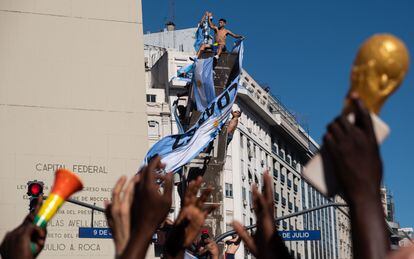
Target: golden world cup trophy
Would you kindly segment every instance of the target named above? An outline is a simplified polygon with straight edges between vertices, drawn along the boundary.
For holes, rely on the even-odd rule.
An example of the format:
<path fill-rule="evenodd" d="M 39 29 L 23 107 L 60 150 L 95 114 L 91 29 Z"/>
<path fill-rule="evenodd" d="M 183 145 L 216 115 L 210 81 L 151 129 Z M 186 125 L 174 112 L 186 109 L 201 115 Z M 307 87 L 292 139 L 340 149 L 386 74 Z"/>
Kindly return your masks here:
<path fill-rule="evenodd" d="M 388 135 L 390 130 L 386 124 L 377 116 L 388 97 L 397 90 L 403 81 L 409 67 L 409 53 L 404 43 L 396 37 L 390 34 L 376 34 L 365 41 L 360 48 L 356 56 L 351 73 L 351 86 L 348 92 L 356 92 L 365 105 L 370 111 L 377 140 L 380 144 Z M 338 193 L 338 189 L 336 181 L 330 169 L 329 161 L 325 161 L 321 155 L 317 154 L 306 165 L 303 172 L 303 176 L 315 187 L 322 193 L 328 196 L 333 196 Z M 350 102 L 346 98 L 343 113 L 348 114 L 348 119 L 353 122 L 354 118 L 350 108 Z"/>

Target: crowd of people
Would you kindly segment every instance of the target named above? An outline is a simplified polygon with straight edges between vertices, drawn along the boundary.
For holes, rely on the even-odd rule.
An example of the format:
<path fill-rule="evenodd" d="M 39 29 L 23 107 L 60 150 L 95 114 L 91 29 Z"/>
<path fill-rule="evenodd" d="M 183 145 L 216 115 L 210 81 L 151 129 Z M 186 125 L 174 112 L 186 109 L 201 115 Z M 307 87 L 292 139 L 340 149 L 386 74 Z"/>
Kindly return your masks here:
<path fill-rule="evenodd" d="M 142 168 L 138 174 L 128 181 L 126 177 L 121 177 L 114 187 L 111 202 L 106 205 L 106 216 L 112 231 L 116 252 L 115 257 L 120 259 L 145 258 L 154 233 L 164 234 L 163 258 L 234 258 L 241 242 L 254 257 L 261 258 L 293 258 L 277 231 L 271 178 L 267 171 L 263 175 L 263 188 L 261 193 L 256 186 L 252 186 L 254 209 L 257 219 L 255 232 L 246 231 L 242 224 L 236 221 L 233 224 L 234 230 L 238 233 L 225 242 L 227 249 L 221 254 L 219 247 L 204 228 L 207 216 L 218 207 L 207 202 L 213 189 L 206 185 L 200 176 L 188 183 L 179 214 L 174 220 L 167 218 L 172 204 L 173 178 L 171 172 L 163 175 L 157 173 L 164 167 L 159 156 L 155 157 L 148 165 Z M 370 114 L 356 94 L 351 94 L 350 98 L 355 116 L 355 124 L 348 122 L 345 114 L 338 117 L 328 125 L 323 141 L 322 153 L 332 164 L 334 173 L 339 182 L 342 195 L 348 204 L 351 221 L 353 254 L 354 258 L 375 259 L 387 258 L 391 259 L 402 258 L 414 258 L 414 247 L 407 247 L 394 252 L 390 251 L 389 237 L 380 196 L 380 190 L 383 174 L 382 162 L 378 145 L 376 141 Z M 36 257 L 41 251 L 46 241 L 46 229 L 35 227 L 33 221 L 36 210 L 25 218 L 22 224 L 7 234 L 0 247 L 0 253 L 3 259 L 27 259 Z"/>

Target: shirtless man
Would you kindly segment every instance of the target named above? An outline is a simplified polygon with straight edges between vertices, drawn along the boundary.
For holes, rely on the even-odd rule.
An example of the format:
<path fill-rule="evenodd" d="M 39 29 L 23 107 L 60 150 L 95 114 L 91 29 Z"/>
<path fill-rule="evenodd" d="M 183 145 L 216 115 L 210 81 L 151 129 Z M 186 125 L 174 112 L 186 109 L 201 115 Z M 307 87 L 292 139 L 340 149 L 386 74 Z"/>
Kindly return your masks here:
<path fill-rule="evenodd" d="M 200 48 L 196 56 L 200 58 L 201 52 L 207 48 L 213 48 L 214 51 L 216 51 L 216 56 L 215 54 L 214 58 L 218 59 L 222 52 L 226 50 L 226 39 L 227 35 L 229 35 L 233 37 L 238 39 L 243 38 L 243 36 L 235 34 L 229 30 L 225 28 L 226 22 L 227 21 L 223 18 L 219 20 L 219 25 L 218 27 L 213 23 L 211 19 L 212 17 L 212 13 L 206 12 L 206 13 L 203 17 L 203 19 L 207 18 L 209 23 L 210 28 L 212 28 L 215 32 L 215 42 L 213 45 L 207 44 L 203 44 Z"/>

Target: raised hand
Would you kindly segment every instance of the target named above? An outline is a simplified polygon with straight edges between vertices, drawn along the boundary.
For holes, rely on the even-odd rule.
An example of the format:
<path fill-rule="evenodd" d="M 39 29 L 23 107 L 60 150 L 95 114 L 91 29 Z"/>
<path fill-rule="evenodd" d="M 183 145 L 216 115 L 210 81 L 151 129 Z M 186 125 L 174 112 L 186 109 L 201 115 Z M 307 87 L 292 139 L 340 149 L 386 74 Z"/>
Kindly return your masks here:
<path fill-rule="evenodd" d="M 202 184 L 202 178 L 200 177 L 190 183 L 185 194 L 184 200 L 184 204 L 176 220 L 173 228 L 167 240 L 167 252 L 172 256 L 176 256 L 178 253 L 183 251 L 185 247 L 190 247 L 193 242 L 199 234 L 202 227 L 208 214 L 218 207 L 215 205 L 206 206 L 205 204 L 212 190 L 211 186 L 203 190 L 200 197 L 196 196 Z"/>
<path fill-rule="evenodd" d="M 34 215 L 36 215 L 39 209 L 41 204 L 41 199 L 37 204 L 36 209 L 26 217 L 22 224 L 12 231 L 7 233 L 0 246 L 0 252 L 1 258 L 6 259 L 31 259 L 36 257 L 40 253 L 44 246 L 46 238 L 46 229 L 41 228 L 34 225 Z M 37 252 L 33 255 L 31 246 L 35 246 L 33 250 Z"/>
<path fill-rule="evenodd" d="M 333 165 L 333 171 L 343 192 L 344 196 L 350 207 L 352 233 L 353 249 L 354 258 L 374 259 L 375 258 L 385 258 L 389 247 L 389 242 L 387 236 L 387 230 L 380 194 L 380 189 L 382 177 L 382 163 L 369 112 L 355 94 L 351 94 L 351 103 L 353 111 L 355 115 L 355 124 L 352 124 L 347 120 L 345 115 L 340 116 L 328 126 L 328 131 L 324 138 L 324 146 L 326 149 L 327 158 L 331 160 Z"/>
<path fill-rule="evenodd" d="M 206 244 L 206 248 L 209 253 L 210 253 L 211 257 L 211 259 L 218 259 L 219 257 L 219 248 L 216 242 L 210 238 L 209 238 L 205 240 Z"/>
<path fill-rule="evenodd" d="M 348 203 L 353 203 L 361 197 L 371 197 L 378 198 L 380 194 L 380 189 L 382 178 L 382 162 L 370 115 L 368 111 L 354 94 L 351 98 L 352 106 L 355 116 L 355 123 L 354 125 L 349 122 L 345 115 L 343 115 L 334 120 L 328 127 L 328 131 L 324 137 L 324 145 L 329 156 L 334 163 L 335 168 L 334 172 L 340 183 Z"/>
<path fill-rule="evenodd" d="M 127 187 L 123 191 L 127 178 L 123 175 L 117 182 L 112 192 L 112 203 L 105 203 L 106 207 L 105 214 L 107 218 L 108 224 L 112 230 L 113 239 L 115 244 L 115 248 L 116 256 L 120 256 L 123 252 L 129 240 L 130 236 L 130 221 L 131 221 L 130 217 L 132 201 L 133 201 L 134 185 L 139 182 L 140 175 L 136 175 L 128 182 Z"/>
<path fill-rule="evenodd" d="M 165 166 L 161 162 L 161 157 L 155 157 L 150 161 L 149 165 L 142 168 L 139 173 L 140 179 L 135 185 L 133 200 L 131 208 L 131 234 L 130 239 L 126 247 L 124 252 L 120 258 L 144 258 L 153 234 L 169 213 L 172 201 L 172 174 L 168 173 L 164 176 L 158 174 Z M 162 192 L 158 183 L 162 182 L 163 188 Z"/>
<path fill-rule="evenodd" d="M 135 186 L 134 197 L 132 207 L 132 219 L 131 217 L 132 230 L 140 229 L 142 227 L 147 226 L 153 228 L 157 228 L 165 219 L 171 207 L 172 201 L 172 174 L 168 172 L 165 176 L 155 173 L 164 169 L 165 165 L 161 164 L 161 158 L 158 156 L 153 158 L 147 167 L 145 167 L 138 173 L 141 177 L 139 182 Z M 162 194 L 158 182 L 163 181 L 163 192 Z"/>
<path fill-rule="evenodd" d="M 189 185 L 185 195 L 184 206 L 181 210 L 177 218 L 175 225 L 177 226 L 181 225 L 185 225 L 185 233 L 184 246 L 186 247 L 190 246 L 195 239 L 199 233 L 201 229 L 208 214 L 218 207 L 214 205 L 206 206 L 205 207 L 205 203 L 210 195 L 212 191 L 211 186 L 203 190 L 201 196 L 197 197 L 197 193 L 201 186 L 202 182 L 202 177 L 198 177 L 195 181 L 192 181 Z"/>
<path fill-rule="evenodd" d="M 281 238 L 279 236 L 276 230 L 274 215 L 274 210 L 271 178 L 266 170 L 263 176 L 264 182 L 264 193 L 260 194 L 255 185 L 252 187 L 254 208 L 257 220 L 256 224 L 257 228 L 255 235 L 252 237 L 239 222 L 235 221 L 233 224 L 234 229 L 243 241 L 250 252 L 257 258 L 291 258 L 289 253 Z"/>

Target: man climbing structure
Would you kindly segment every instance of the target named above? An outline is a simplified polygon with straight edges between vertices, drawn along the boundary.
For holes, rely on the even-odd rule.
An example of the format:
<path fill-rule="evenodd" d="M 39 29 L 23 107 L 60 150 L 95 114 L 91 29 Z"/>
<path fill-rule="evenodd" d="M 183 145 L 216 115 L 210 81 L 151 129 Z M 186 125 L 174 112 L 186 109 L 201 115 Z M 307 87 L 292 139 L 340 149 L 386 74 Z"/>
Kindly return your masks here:
<path fill-rule="evenodd" d="M 205 44 L 201 45 L 201 46 L 197 53 L 197 57 L 199 58 L 201 54 L 204 50 L 208 48 L 212 48 L 216 53 L 217 54 L 213 58 L 218 59 L 223 51 L 226 51 L 226 41 L 227 35 L 229 35 L 237 39 L 242 39 L 243 37 L 242 35 L 238 35 L 225 28 L 227 22 L 226 20 L 222 18 L 219 21 L 219 23 L 218 28 L 212 21 L 212 13 L 208 12 L 206 12 L 202 19 L 201 23 L 202 21 L 203 23 L 204 19 L 208 19 L 209 27 L 214 30 L 215 34 L 215 43 L 211 45 L 212 44 Z"/>

